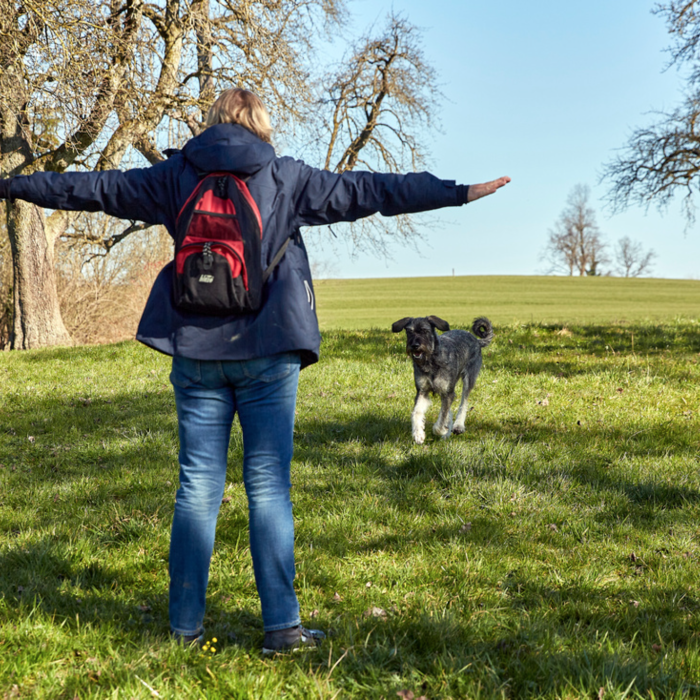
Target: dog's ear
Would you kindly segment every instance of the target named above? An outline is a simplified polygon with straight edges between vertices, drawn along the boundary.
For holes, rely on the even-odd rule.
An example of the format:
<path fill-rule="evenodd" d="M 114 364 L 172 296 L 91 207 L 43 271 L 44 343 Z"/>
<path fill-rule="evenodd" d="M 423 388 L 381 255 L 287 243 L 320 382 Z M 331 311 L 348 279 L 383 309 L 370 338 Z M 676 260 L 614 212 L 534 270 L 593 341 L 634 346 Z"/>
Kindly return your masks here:
<path fill-rule="evenodd" d="M 445 332 L 451 330 L 448 322 L 436 316 L 428 316 L 427 319 L 431 325 L 441 331 Z"/>
<path fill-rule="evenodd" d="M 406 317 L 397 321 L 392 324 L 392 332 L 397 333 L 404 329 L 413 319 L 412 317 Z"/>

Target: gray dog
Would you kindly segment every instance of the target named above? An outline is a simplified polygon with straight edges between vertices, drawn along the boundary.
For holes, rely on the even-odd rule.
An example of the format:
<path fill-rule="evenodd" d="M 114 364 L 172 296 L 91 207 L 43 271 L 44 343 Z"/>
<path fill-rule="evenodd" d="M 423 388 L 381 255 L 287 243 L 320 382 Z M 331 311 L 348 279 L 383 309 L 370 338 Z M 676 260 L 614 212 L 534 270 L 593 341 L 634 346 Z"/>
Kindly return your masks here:
<path fill-rule="evenodd" d="M 475 384 L 482 365 L 482 348 L 488 346 L 494 336 L 491 322 L 483 316 L 474 320 L 471 333 L 463 330 L 451 330 L 447 322 L 435 316 L 417 318 L 407 317 L 392 323 L 392 332 L 406 331 L 407 353 L 413 358 L 414 376 L 417 393 L 412 414 L 412 434 L 416 443 L 421 444 L 425 441 L 425 414 L 430 402 L 429 393 L 439 394 L 441 401 L 441 410 L 433 429 L 434 434 L 446 438 L 453 432 L 459 434 L 464 433 L 468 397 Z M 460 377 L 462 381 L 462 394 L 460 404 L 453 424 L 451 407 L 455 398 L 455 388 Z M 446 331 L 440 336 L 435 330 Z"/>

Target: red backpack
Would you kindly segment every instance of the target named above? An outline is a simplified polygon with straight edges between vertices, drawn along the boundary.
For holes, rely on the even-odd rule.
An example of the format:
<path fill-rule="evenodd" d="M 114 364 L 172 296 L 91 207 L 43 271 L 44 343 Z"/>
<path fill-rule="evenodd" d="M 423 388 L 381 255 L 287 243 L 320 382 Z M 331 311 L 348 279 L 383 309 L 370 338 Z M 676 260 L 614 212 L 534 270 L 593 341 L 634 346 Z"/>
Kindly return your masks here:
<path fill-rule="evenodd" d="M 203 314 L 224 316 L 257 311 L 261 306 L 263 285 L 283 255 L 289 242 L 288 238 L 268 268 L 263 270 L 261 258 L 262 224 L 259 210 L 244 181 L 230 172 L 213 172 L 205 175 L 180 210 L 176 222 L 174 276 L 173 292 L 175 306 L 185 311 Z"/>

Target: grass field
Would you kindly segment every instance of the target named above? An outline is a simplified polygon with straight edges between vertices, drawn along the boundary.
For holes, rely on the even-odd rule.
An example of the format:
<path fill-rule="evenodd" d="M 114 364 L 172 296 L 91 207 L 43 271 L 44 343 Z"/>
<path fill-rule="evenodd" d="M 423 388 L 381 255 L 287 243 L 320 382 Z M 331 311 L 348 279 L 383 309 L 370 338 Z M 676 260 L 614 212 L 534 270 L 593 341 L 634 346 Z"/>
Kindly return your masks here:
<path fill-rule="evenodd" d="M 326 330 L 322 362 L 302 372 L 299 395 L 293 493 L 297 526 L 297 586 L 305 621 L 330 633 L 321 651 L 272 659 L 259 655 L 262 633 L 247 541 L 247 522 L 240 466 L 242 443 L 238 427 L 233 432 L 227 489 L 219 520 L 206 617 L 208 650 L 183 650 L 169 641 L 167 617 L 167 552 L 177 474 L 177 432 L 167 358 L 133 343 L 0 354 L 0 698 L 429 698 L 683 698 L 700 696 L 700 321 L 689 313 L 659 313 L 666 322 L 508 323 L 506 305 L 491 310 L 469 300 L 466 320 L 481 312 L 496 317 L 496 341 L 487 349 L 464 435 L 415 446 L 409 437 L 413 374 L 400 337 L 387 330 Z M 422 311 L 396 299 L 396 306 L 380 312 L 390 320 Z M 327 313 L 330 284 L 322 283 L 317 294 Z M 455 314 L 427 304 L 425 310 L 454 320 Z"/>
<path fill-rule="evenodd" d="M 316 283 L 319 320 L 323 328 L 389 328 L 393 321 L 406 316 L 438 315 L 452 323 L 465 325 L 478 315 L 485 315 L 496 323 L 609 323 L 650 321 L 665 321 L 679 317 L 697 318 L 700 313 L 700 280 L 680 280 L 600 277 L 564 277 L 462 276 L 450 277 L 357 280 L 323 280 Z"/>

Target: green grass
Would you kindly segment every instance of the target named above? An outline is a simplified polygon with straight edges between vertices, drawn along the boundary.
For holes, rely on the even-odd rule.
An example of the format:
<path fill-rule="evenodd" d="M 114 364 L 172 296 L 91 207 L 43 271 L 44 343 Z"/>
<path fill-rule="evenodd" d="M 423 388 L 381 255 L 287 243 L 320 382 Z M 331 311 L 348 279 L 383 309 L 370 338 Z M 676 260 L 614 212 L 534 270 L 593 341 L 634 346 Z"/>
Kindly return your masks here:
<path fill-rule="evenodd" d="M 305 621 L 331 633 L 321 651 L 274 659 L 260 657 L 262 634 L 247 542 L 247 523 L 240 465 L 242 442 L 237 426 L 232 440 L 226 502 L 222 505 L 208 599 L 207 639 L 217 638 L 215 653 L 180 649 L 169 640 L 167 617 L 167 551 L 177 473 L 177 431 L 167 358 L 131 342 L 108 346 L 0 354 L 0 698 L 395 698 L 401 690 L 431 698 L 676 698 L 700 696 L 700 420 L 700 322 L 668 319 L 665 324 L 496 324 L 496 341 L 487 350 L 464 435 L 415 446 L 411 440 L 412 370 L 400 337 L 387 330 L 326 331 L 321 363 L 303 371 L 299 393 L 293 494 L 297 524 L 297 585 Z"/>
<path fill-rule="evenodd" d="M 700 281 L 688 280 L 594 277 L 461 276 L 391 279 L 323 280 L 316 283 L 319 320 L 325 329 L 388 328 L 394 321 L 406 316 L 439 315 L 454 324 L 465 325 L 478 315 L 487 315 L 494 323 L 507 324 L 518 322 L 543 323 L 608 323 L 650 321 L 668 321 L 677 317 L 696 318 L 700 310 Z"/>

